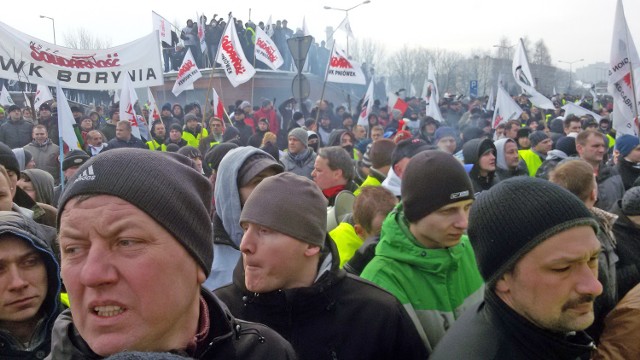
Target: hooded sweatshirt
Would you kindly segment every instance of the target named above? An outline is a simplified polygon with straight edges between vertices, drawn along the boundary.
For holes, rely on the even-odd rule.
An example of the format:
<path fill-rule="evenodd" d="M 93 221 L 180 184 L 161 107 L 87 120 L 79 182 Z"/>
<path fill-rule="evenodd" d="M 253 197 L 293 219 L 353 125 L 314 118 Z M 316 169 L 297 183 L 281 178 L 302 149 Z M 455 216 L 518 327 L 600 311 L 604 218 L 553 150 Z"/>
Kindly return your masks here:
<path fill-rule="evenodd" d="M 496 149 L 496 174 L 500 181 L 516 176 L 520 176 L 529 175 L 525 164 L 521 159 L 516 169 L 509 169 L 506 163 L 505 157 L 505 153 L 504 149 L 507 142 L 512 142 L 517 145 L 513 139 L 507 138 L 503 138 L 494 142 Z"/>
<path fill-rule="evenodd" d="M 41 203 L 52 205 L 53 198 L 54 180 L 52 176 L 47 172 L 43 170 L 37 169 L 28 169 L 21 172 L 29 178 L 33 186 L 36 193 L 36 197 L 35 201 Z"/>
<path fill-rule="evenodd" d="M 481 176 L 479 162 L 483 152 L 492 148 L 495 152 L 496 148 L 490 139 L 485 138 L 483 139 L 473 139 L 469 141 L 464 145 L 463 149 L 464 163 L 467 164 L 473 164 L 473 167 L 469 174 L 475 194 L 489 189 L 499 181 L 495 177 L 495 171 L 488 172 L 487 176 Z"/>
<path fill-rule="evenodd" d="M 239 246 L 244 232 L 240 226 L 241 205 L 237 180 L 239 171 L 246 159 L 252 155 L 265 152 L 259 149 L 251 147 L 241 147 L 229 151 L 222 160 L 218 169 L 214 193 L 216 216 L 220 221 L 214 220 L 214 258 L 210 275 L 204 284 L 205 288 L 213 290 L 232 282 L 233 270 L 237 263 L 240 256 Z"/>

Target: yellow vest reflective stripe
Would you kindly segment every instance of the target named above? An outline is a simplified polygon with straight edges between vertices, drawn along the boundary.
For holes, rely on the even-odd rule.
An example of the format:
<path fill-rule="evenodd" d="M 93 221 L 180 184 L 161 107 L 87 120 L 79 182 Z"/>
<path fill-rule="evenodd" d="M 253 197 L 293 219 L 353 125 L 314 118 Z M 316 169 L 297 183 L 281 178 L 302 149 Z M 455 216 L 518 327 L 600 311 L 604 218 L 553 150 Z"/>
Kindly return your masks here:
<path fill-rule="evenodd" d="M 155 140 L 150 141 L 146 142 L 147 145 L 150 150 L 154 150 L 165 151 L 166 153 L 166 145 L 164 144 L 160 144 Z"/>

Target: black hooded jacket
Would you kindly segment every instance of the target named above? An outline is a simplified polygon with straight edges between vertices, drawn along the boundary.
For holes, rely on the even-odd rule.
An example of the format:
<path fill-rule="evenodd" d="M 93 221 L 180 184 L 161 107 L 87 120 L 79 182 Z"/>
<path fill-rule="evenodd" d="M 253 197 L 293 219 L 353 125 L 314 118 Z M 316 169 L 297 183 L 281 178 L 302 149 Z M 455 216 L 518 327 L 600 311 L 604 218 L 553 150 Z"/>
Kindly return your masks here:
<path fill-rule="evenodd" d="M 339 260 L 333 240 L 327 236 L 319 270 L 321 276 L 309 287 L 281 290 L 260 294 L 249 292 L 245 286 L 243 265 L 241 259 L 234 272 L 233 283 L 214 292 L 226 303 L 233 314 L 244 319 L 263 323 L 275 330 L 291 343 L 301 359 L 426 359 L 427 355 L 426 350 L 415 328 L 405 310 L 394 296 L 369 282 L 347 273 L 339 267 Z"/>
<path fill-rule="evenodd" d="M 467 142 L 463 147 L 463 155 L 465 164 L 472 164 L 473 167 L 469 174 L 472 184 L 474 192 L 478 193 L 485 190 L 489 190 L 493 186 L 498 183 L 498 179 L 495 176 L 495 170 L 487 173 L 489 174 L 485 177 L 480 175 L 480 169 L 479 162 L 480 158 L 485 151 L 492 148 L 495 156 L 496 150 L 494 143 L 489 139 L 485 138 L 483 139 L 473 139 Z"/>

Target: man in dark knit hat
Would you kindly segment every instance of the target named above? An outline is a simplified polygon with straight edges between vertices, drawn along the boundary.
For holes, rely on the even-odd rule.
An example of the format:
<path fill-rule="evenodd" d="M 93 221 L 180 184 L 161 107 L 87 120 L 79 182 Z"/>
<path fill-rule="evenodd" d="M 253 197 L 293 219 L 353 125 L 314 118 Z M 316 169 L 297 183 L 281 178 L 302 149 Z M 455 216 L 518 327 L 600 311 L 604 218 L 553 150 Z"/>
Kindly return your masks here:
<path fill-rule="evenodd" d="M 352 359 L 425 359 L 427 354 L 407 313 L 392 295 L 358 278 L 349 276 L 339 268 L 339 257 L 335 245 L 326 232 L 327 215 L 325 197 L 312 180 L 287 172 L 264 179 L 250 195 L 243 208 L 239 222 L 244 231 L 240 247 L 243 256 L 234 273 L 233 283 L 215 292 L 229 307 L 233 314 L 247 320 L 259 322 L 271 327 L 291 342 L 301 359 L 324 359 L 329 358 Z M 279 199 L 279 206 L 274 208 L 273 199 Z"/>
<path fill-rule="evenodd" d="M 0 141 L 12 148 L 17 148 L 25 146 L 31 142 L 31 137 L 33 124 L 26 121 L 22 118 L 22 113 L 20 107 L 16 105 L 11 105 L 8 109 L 8 121 L 0 126 Z"/>
<path fill-rule="evenodd" d="M 398 298 L 408 312 L 429 354 L 448 329 L 466 309 L 482 299 L 483 282 L 477 267 L 474 252 L 465 233 L 468 225 L 469 210 L 474 200 L 474 191 L 463 166 L 451 154 L 438 150 L 427 150 L 417 154 L 408 163 L 402 181 L 402 201 L 387 217 L 382 226 L 380 241 L 376 247 L 376 255 L 364 269 L 361 276 L 388 290 Z"/>
<path fill-rule="evenodd" d="M 469 220 L 469 236 L 477 257 L 479 269 L 487 285 L 483 302 L 463 315 L 447 333 L 436 349 L 431 359 L 575 359 L 587 357 L 595 347 L 591 339 L 583 330 L 590 326 L 594 319 L 593 306 L 594 300 L 602 291 L 602 286 L 598 281 L 598 255 L 602 248 L 596 236 L 598 225 L 582 201 L 566 190 L 545 180 L 528 177 L 516 177 L 502 182 L 480 196 L 471 209 Z"/>
<path fill-rule="evenodd" d="M 294 356 L 290 345 L 276 333 L 262 325 L 236 320 L 212 293 L 201 287 L 210 271 L 213 259 L 212 230 L 209 215 L 211 189 L 207 180 L 195 170 L 191 159 L 177 154 L 137 149 L 115 149 L 92 158 L 84 164 L 72 178 L 60 201 L 58 218 L 61 255 L 61 273 L 72 307 L 57 318 L 52 335 L 51 359 L 98 359 L 123 351 L 171 352 L 197 359 L 223 359 L 231 354 L 248 359 L 263 359 L 290 358 Z M 148 191 L 159 187 L 170 191 Z"/>
<path fill-rule="evenodd" d="M 619 152 L 618 161 L 616 165 L 616 169 L 620 175 L 622 179 L 625 191 L 631 188 L 634 182 L 640 175 L 640 141 L 638 137 L 633 135 L 626 134 L 619 136 L 616 140 L 615 149 Z"/>
<path fill-rule="evenodd" d="M 519 150 L 519 154 L 526 164 L 529 172 L 529 176 L 534 177 L 538 169 L 546 158 L 548 152 L 551 150 L 553 143 L 547 134 L 542 131 L 534 131 L 528 136 L 531 146 L 529 149 L 523 150 Z"/>
<path fill-rule="evenodd" d="M 65 186 L 69 179 L 76 173 L 80 166 L 90 159 L 90 156 L 86 152 L 79 150 L 70 150 L 64 157 L 62 164 L 63 175 L 64 175 Z M 52 206 L 57 207 L 59 199 L 61 195 L 62 190 L 62 186 L 60 185 L 54 187 Z"/>

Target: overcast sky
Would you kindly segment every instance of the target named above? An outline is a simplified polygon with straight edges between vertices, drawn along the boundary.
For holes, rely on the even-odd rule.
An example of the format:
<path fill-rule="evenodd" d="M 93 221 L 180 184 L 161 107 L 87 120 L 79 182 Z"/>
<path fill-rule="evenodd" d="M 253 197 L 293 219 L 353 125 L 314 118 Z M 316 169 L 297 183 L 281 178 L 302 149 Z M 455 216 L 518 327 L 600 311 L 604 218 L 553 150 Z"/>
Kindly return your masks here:
<path fill-rule="evenodd" d="M 519 37 L 528 36 L 532 43 L 542 38 L 548 46 L 554 65 L 569 68 L 557 60 L 572 61 L 584 58 L 584 62 L 574 63 L 573 70 L 598 61 L 608 61 L 611 43 L 616 0 L 456 0 L 421 1 L 411 0 L 372 0 L 348 13 L 356 37 L 375 39 L 384 44 L 388 55 L 405 45 L 454 50 L 466 55 L 477 49 L 496 51 L 493 47 L 502 36 L 507 36 L 514 45 Z M 4 3 L 0 21 L 28 34 L 46 41 L 53 42 L 52 22 L 47 19 L 40 19 L 39 14 L 55 18 L 57 43 L 62 45 L 64 35 L 79 27 L 88 29 L 97 37 L 108 39 L 114 46 L 134 40 L 151 32 L 151 9 L 183 28 L 187 18 L 195 19 L 197 13 L 203 13 L 210 19 L 215 12 L 226 17 L 230 10 L 235 17 L 247 22 L 250 8 L 253 22 L 282 19 L 287 19 L 292 30 L 301 27 L 305 15 L 308 27 L 318 42 L 325 39 L 325 26 L 337 26 L 345 16 L 345 11 L 327 10 L 323 6 L 343 8 L 357 5 L 360 1 L 339 0 L 253 1 L 240 0 L 222 1 L 200 0 L 178 1 L 155 1 L 113 0 L 102 2 L 69 0 L 59 1 L 32 0 L 27 3 L 13 1 Z M 640 0 L 624 0 L 625 12 L 636 46 L 640 47 Z M 346 37 L 342 34 L 337 34 L 337 39 Z"/>

